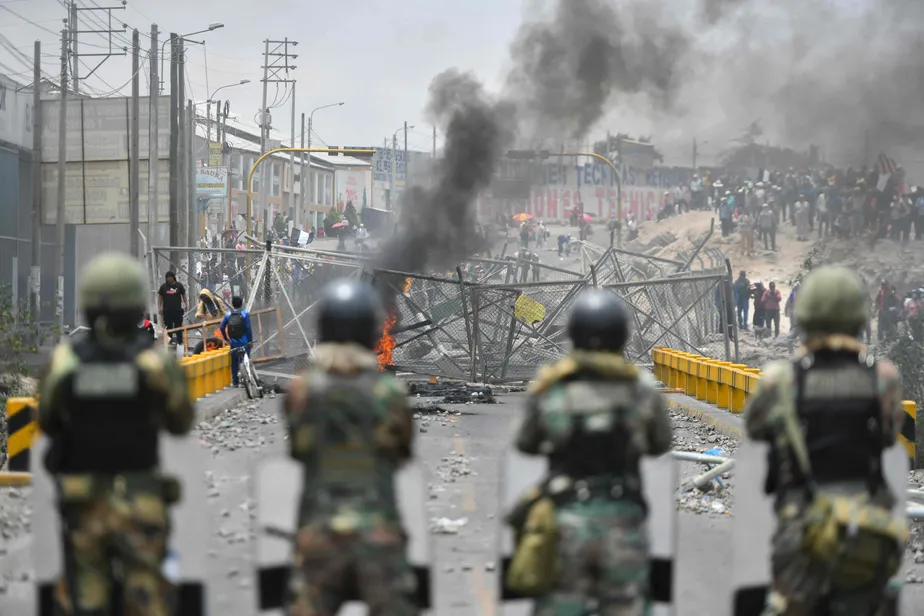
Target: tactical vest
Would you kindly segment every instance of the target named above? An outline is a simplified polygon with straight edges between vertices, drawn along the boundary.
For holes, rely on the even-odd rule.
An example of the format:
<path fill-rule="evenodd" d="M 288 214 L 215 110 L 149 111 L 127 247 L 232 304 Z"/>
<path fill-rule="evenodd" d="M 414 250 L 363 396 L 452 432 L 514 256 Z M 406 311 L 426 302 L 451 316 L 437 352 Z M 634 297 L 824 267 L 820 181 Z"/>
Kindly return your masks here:
<path fill-rule="evenodd" d="M 113 474 L 150 471 L 157 468 L 159 461 L 158 437 L 159 429 L 150 389 L 146 381 L 146 376 L 134 359 L 145 347 L 140 344 L 114 349 L 103 348 L 89 338 L 74 344 L 73 349 L 79 360 L 79 366 L 63 381 L 63 403 L 66 410 L 66 428 L 53 447 L 57 459 L 54 471 L 63 473 Z"/>
<path fill-rule="evenodd" d="M 633 403 L 636 398 L 636 381 L 627 379 L 620 381 L 576 380 L 566 384 L 566 407 L 546 414 L 545 421 L 551 439 L 546 452 L 549 458 L 550 477 L 566 476 L 573 481 L 579 497 L 583 489 L 593 492 L 604 492 L 616 497 L 641 497 L 639 458 L 642 452 L 634 451 L 632 429 L 630 421 L 634 413 Z"/>
<path fill-rule="evenodd" d="M 878 388 L 877 370 L 871 355 L 867 360 L 851 352 L 822 351 L 795 364 L 796 412 L 802 426 L 808 450 L 813 481 L 819 486 L 836 482 L 865 481 L 873 494 L 883 483 L 881 466 L 882 444 L 882 411 Z M 805 486 L 805 475 L 797 468 L 794 473 L 795 484 Z"/>
<path fill-rule="evenodd" d="M 316 486 L 315 494 L 309 497 L 322 512 L 343 506 L 394 508 L 396 504 L 393 486 L 393 475 L 397 469 L 395 464 L 382 455 L 375 439 L 375 431 L 379 422 L 374 410 L 377 404 L 373 394 L 375 383 L 382 376 L 377 372 L 369 372 L 350 377 L 314 372 L 309 378 L 309 395 L 316 427 L 316 439 L 311 462 L 316 470 L 315 482 Z"/>

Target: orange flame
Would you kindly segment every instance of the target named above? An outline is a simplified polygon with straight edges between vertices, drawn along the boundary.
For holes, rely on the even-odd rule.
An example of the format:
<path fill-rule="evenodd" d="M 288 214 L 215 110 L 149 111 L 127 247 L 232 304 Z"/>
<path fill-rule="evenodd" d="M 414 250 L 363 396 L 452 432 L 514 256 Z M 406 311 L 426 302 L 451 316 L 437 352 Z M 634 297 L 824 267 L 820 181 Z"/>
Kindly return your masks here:
<path fill-rule="evenodd" d="M 388 366 L 392 365 L 392 361 L 393 351 L 396 345 L 395 337 L 391 335 L 391 331 L 397 321 L 397 314 L 390 310 L 387 318 L 384 324 L 382 336 L 376 346 L 375 351 L 378 356 L 378 362 L 380 370 L 384 370 Z"/>
<path fill-rule="evenodd" d="M 393 309 L 389 309 L 388 315 L 383 326 L 383 332 L 381 337 L 376 346 L 375 351 L 378 356 L 379 369 L 384 371 L 386 367 L 393 365 L 393 352 L 396 347 L 396 341 L 391 332 L 397 322 L 397 312 Z M 407 293 L 410 288 L 413 280 L 409 277 L 404 280 L 403 292 Z"/>

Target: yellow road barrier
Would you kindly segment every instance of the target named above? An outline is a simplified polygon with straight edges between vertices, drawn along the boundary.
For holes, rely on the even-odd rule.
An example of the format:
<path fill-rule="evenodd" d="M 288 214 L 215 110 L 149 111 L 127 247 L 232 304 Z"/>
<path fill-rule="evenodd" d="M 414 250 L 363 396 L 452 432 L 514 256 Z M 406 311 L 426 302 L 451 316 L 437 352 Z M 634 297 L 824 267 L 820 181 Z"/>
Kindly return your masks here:
<path fill-rule="evenodd" d="M 663 347 L 657 347 L 651 351 L 655 376 L 669 388 L 675 388 L 692 397 L 735 413 L 741 413 L 748 395 L 755 391 L 760 378 L 760 370 L 740 364 L 713 359 L 696 354 L 679 351 Z M 904 419 L 899 436 L 899 441 L 906 450 L 911 460 L 915 460 L 916 427 L 916 402 L 904 400 L 902 404 L 905 411 Z"/>
<path fill-rule="evenodd" d="M 37 417 L 38 397 L 18 397 L 7 399 L 6 405 L 8 466 L 9 472 L 0 472 L 0 487 L 29 485 L 31 480 L 30 469 L 30 454 L 32 441 L 38 430 Z M 187 377 L 190 401 L 194 402 L 210 394 L 228 387 L 231 383 L 231 360 L 230 351 L 227 347 L 180 359 L 180 364 L 184 367 Z"/>

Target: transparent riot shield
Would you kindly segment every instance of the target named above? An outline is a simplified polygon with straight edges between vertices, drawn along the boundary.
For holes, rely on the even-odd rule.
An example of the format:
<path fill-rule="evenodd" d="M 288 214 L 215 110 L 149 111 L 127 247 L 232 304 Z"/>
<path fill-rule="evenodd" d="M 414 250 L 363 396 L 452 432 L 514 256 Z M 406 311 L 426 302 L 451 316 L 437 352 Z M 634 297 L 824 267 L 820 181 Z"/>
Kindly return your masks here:
<path fill-rule="evenodd" d="M 257 613 L 265 615 L 282 615 L 288 600 L 288 585 L 294 553 L 294 541 L 298 528 L 298 512 L 302 491 L 304 470 L 301 464 L 287 456 L 261 462 L 255 475 L 255 499 L 257 503 L 257 534 L 256 549 L 257 577 Z M 431 585 L 432 549 L 426 514 L 427 487 L 425 471 L 415 459 L 407 463 L 395 476 L 395 486 L 401 519 L 408 537 L 407 556 L 417 581 L 416 603 L 423 610 L 432 608 Z M 341 611 L 352 613 L 362 607 L 354 589 Z"/>
<path fill-rule="evenodd" d="M 196 438 L 192 436 L 177 437 L 170 435 L 160 435 L 160 456 L 163 472 L 177 478 L 181 484 L 181 501 L 170 507 L 171 532 L 169 543 L 169 556 L 163 572 L 176 584 L 176 616 L 205 616 L 208 612 L 208 606 L 216 604 L 207 587 L 207 557 L 209 532 L 207 506 L 203 483 L 207 456 Z M 53 587 L 64 572 L 65 555 L 62 548 L 62 526 L 56 505 L 57 499 L 54 479 L 44 467 L 44 459 L 51 442 L 43 435 L 37 434 L 32 446 L 31 464 L 32 480 L 32 518 L 33 554 L 36 582 L 35 616 L 53 616 Z M 113 616 L 121 615 L 121 586 L 116 579 L 112 594 Z"/>
<path fill-rule="evenodd" d="M 669 453 L 656 458 L 643 458 L 641 467 L 644 493 L 649 508 L 648 519 L 651 563 L 650 584 L 653 605 L 652 616 L 671 616 L 673 612 L 674 565 L 677 548 L 678 517 L 675 503 L 678 480 L 677 464 Z M 502 513 L 509 512 L 522 495 L 545 479 L 548 471 L 547 460 L 544 456 L 527 456 L 510 447 L 502 459 L 500 504 Z M 500 535 L 500 549 L 502 566 L 499 577 L 499 594 L 505 604 L 505 614 L 521 613 L 524 603 L 531 603 L 530 599 L 520 597 L 507 589 L 504 582 L 514 550 L 514 535 L 510 527 L 502 523 Z"/>
<path fill-rule="evenodd" d="M 773 509 L 773 497 L 764 493 L 765 480 L 767 475 L 769 446 L 746 439 L 740 445 L 735 457 L 735 499 L 734 503 L 732 597 L 732 616 L 750 616 L 762 612 L 771 583 L 771 538 L 776 525 Z M 897 500 L 893 513 L 897 517 L 905 518 L 909 458 L 901 446 L 896 445 L 883 452 L 883 474 Z M 893 579 L 892 588 L 900 588 L 900 582 Z M 898 601 L 896 590 L 894 600 L 897 607 Z"/>

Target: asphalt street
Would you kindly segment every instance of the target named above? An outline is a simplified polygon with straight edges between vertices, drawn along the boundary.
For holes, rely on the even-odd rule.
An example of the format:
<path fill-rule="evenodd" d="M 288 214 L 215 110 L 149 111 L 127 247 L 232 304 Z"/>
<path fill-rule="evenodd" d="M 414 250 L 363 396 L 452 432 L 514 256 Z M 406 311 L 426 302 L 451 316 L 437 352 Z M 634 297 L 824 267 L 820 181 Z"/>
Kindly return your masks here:
<path fill-rule="evenodd" d="M 417 413 L 417 452 L 429 470 L 428 513 L 434 528 L 436 611 L 441 616 L 526 616 L 528 605 L 509 605 L 502 609 L 496 604 L 498 531 L 501 514 L 498 510 L 500 456 L 509 443 L 511 423 L 517 415 L 523 394 L 499 395 L 497 405 L 438 405 L 440 410 Z M 208 498 L 210 584 L 218 600 L 210 613 L 225 616 L 251 616 L 256 613 L 253 569 L 255 505 L 251 498 L 250 480 L 256 463 L 264 457 L 284 454 L 285 440 L 278 413 L 281 398 L 269 398 L 259 403 L 243 403 L 201 423 L 197 429 L 202 445 L 209 449 L 210 464 L 203 486 Z M 730 495 L 685 495 L 678 498 L 680 520 L 676 588 L 677 616 L 727 615 L 727 580 L 732 567 Z M 31 562 L 27 499 L 29 490 L 0 490 L 0 615 L 31 614 Z M 733 455 L 734 443 L 698 423 L 675 414 L 675 448 L 701 451 L 718 445 Z M 924 598 L 919 584 L 903 595 L 903 613 L 913 615 L 912 605 Z M 702 465 L 683 463 L 682 479 L 703 471 Z M 364 609 L 342 610 L 343 615 L 358 616 Z M 439 401 L 417 398 L 412 402 L 423 405 Z M 733 492 L 733 476 L 725 480 Z"/>

